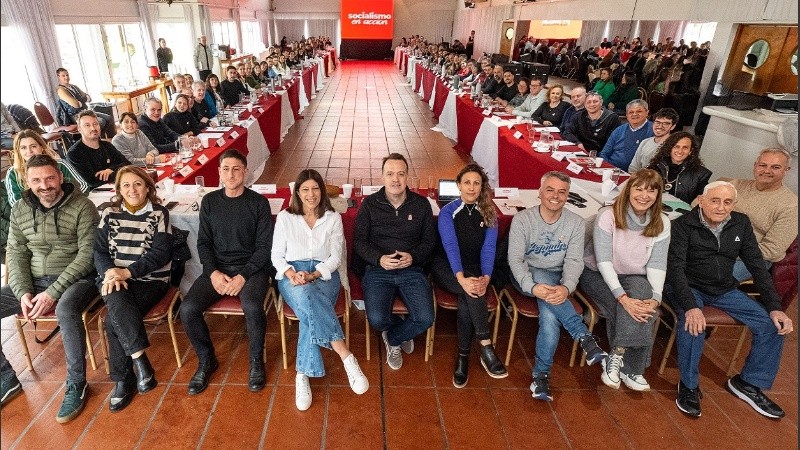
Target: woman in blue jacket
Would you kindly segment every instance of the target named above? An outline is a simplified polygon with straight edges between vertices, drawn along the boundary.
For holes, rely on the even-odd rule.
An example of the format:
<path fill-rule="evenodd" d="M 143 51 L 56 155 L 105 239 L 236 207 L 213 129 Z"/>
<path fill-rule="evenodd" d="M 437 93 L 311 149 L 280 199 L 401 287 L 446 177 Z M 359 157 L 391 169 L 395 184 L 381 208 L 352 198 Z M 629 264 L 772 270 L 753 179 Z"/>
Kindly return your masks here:
<path fill-rule="evenodd" d="M 496 356 L 490 337 L 486 293 L 493 269 L 498 233 L 497 214 L 491 198 L 489 180 L 482 168 L 476 164 L 469 164 L 460 171 L 456 179 L 462 196 L 443 207 L 439 215 L 438 227 L 443 249 L 433 263 L 432 276 L 438 286 L 458 296 L 457 322 L 458 342 L 458 352 L 452 384 L 458 389 L 467 385 L 469 354 L 473 336 L 481 343 L 481 364 L 492 378 L 503 378 L 507 376 L 506 367 Z"/>

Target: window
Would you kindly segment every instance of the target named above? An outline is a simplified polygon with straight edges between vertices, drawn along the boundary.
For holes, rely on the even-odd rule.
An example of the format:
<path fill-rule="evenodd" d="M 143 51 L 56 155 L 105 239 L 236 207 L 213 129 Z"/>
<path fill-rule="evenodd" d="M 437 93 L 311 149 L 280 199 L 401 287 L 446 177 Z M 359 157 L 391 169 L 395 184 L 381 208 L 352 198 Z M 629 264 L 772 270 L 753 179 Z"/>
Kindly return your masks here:
<path fill-rule="evenodd" d="M 62 58 L 62 65 L 69 71 L 72 83 L 85 90 L 95 102 L 103 101 L 102 92 L 113 90 L 125 90 L 149 83 L 148 72 L 144 48 L 143 34 L 138 23 L 124 24 L 84 25 L 56 25 L 56 32 Z"/>
<path fill-rule="evenodd" d="M 252 21 L 241 21 L 243 45 L 242 51 L 245 53 L 256 55 L 265 50 L 265 46 L 262 40 L 260 26 L 258 22 Z"/>
<path fill-rule="evenodd" d="M 189 26 L 185 23 L 157 23 L 157 35 L 154 39 L 165 38 L 167 45 L 172 51 L 174 69 L 169 69 L 175 73 L 195 73 L 193 57 L 196 43 L 191 42 Z"/>
<path fill-rule="evenodd" d="M 32 90 L 27 68 L 22 62 L 14 63 L 8 63 L 0 65 L 0 75 L 2 79 L 0 86 L 2 93 L 2 101 L 7 106 L 10 104 L 18 104 L 27 108 L 33 111 L 33 105 L 37 99 Z M 18 33 L 13 27 L 7 26 L 0 27 L 0 53 L 7 55 L 18 54 L 20 47 Z"/>
<path fill-rule="evenodd" d="M 212 22 L 213 44 L 220 45 L 228 45 L 233 48 L 237 49 L 237 53 L 241 53 L 242 49 L 238 44 L 235 24 L 231 21 L 227 21 L 225 22 Z"/>
<path fill-rule="evenodd" d="M 717 24 L 716 22 L 708 22 L 706 23 L 687 23 L 682 37 L 687 44 L 692 41 L 698 42 L 698 45 L 707 41 L 711 41 L 714 36 Z"/>

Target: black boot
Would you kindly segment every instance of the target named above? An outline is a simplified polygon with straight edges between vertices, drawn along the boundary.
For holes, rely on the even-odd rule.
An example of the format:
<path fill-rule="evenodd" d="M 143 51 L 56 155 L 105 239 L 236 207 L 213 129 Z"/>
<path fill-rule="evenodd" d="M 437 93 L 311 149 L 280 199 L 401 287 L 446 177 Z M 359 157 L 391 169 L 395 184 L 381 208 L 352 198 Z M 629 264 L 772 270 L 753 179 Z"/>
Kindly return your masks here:
<path fill-rule="evenodd" d="M 201 361 L 196 372 L 190 380 L 188 388 L 188 395 L 195 395 L 204 391 L 207 387 L 211 376 L 219 367 L 218 361 L 215 356 L 212 355 L 209 361 Z"/>
<path fill-rule="evenodd" d="M 491 344 L 482 345 L 481 350 L 481 364 L 484 368 L 489 376 L 493 378 L 504 378 L 508 376 L 508 374 L 505 366 L 497 357 Z"/>
<path fill-rule="evenodd" d="M 250 364 L 249 380 L 248 387 L 251 392 L 255 392 L 259 391 L 263 389 L 265 385 L 265 371 L 264 364 L 261 358 L 251 359 Z"/>
<path fill-rule="evenodd" d="M 453 378 L 453 383 L 454 387 L 458 388 L 462 388 L 467 385 L 468 377 L 468 367 L 469 355 L 459 352 L 456 362 Z"/>
<path fill-rule="evenodd" d="M 114 389 L 112 391 L 110 399 L 109 408 L 111 412 L 119 412 L 129 405 L 137 391 L 137 380 L 132 371 L 126 376 L 125 380 L 116 382 Z"/>
<path fill-rule="evenodd" d="M 136 375 L 136 382 L 139 393 L 143 394 L 151 390 L 156 387 L 158 383 L 154 375 L 154 371 L 145 352 L 140 357 L 133 359 L 133 364 Z"/>

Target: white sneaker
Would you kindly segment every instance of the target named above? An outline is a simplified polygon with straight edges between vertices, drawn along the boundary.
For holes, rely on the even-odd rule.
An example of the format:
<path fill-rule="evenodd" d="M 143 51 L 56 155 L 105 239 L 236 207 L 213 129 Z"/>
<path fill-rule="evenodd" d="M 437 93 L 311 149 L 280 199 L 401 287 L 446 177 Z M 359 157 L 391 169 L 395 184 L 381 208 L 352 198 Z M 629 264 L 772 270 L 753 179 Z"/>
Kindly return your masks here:
<path fill-rule="evenodd" d="M 298 373 L 295 380 L 296 390 L 296 407 L 301 411 L 305 411 L 310 408 L 312 401 L 312 394 L 309 382 L 309 378 L 304 374 Z"/>
<path fill-rule="evenodd" d="M 612 388 L 617 389 L 620 387 L 620 369 L 623 365 L 623 356 L 612 352 L 608 357 L 602 360 L 601 363 L 603 370 L 601 374 L 601 379 L 604 384 Z"/>
<path fill-rule="evenodd" d="M 360 395 L 366 392 L 369 387 L 369 382 L 361 370 L 355 357 L 352 353 L 343 361 L 345 369 L 347 373 L 349 382 L 351 388 L 356 394 Z"/>
<path fill-rule="evenodd" d="M 412 339 L 402 342 L 400 346 L 403 352 L 407 354 L 409 354 L 413 353 L 415 347 L 414 345 L 414 341 L 415 340 Z"/>
<path fill-rule="evenodd" d="M 382 336 L 383 340 L 385 344 L 387 356 L 387 365 L 394 370 L 399 370 L 402 366 L 403 361 L 402 359 L 401 346 L 391 346 L 388 341 L 388 331 L 383 331 Z"/>
<path fill-rule="evenodd" d="M 631 375 L 623 373 L 620 373 L 620 378 L 625 385 L 632 390 L 641 392 L 650 390 L 650 386 L 646 380 L 642 375 Z"/>

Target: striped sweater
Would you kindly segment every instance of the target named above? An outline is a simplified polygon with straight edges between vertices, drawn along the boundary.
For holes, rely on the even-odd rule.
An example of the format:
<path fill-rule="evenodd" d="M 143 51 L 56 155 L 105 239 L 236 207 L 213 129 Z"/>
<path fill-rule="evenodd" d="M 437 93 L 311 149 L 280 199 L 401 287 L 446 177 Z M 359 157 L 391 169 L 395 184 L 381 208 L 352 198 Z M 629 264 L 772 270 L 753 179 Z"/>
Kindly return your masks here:
<path fill-rule="evenodd" d="M 149 204 L 135 214 L 128 212 L 123 206 L 106 208 L 102 213 L 94 246 L 94 260 L 98 273 L 101 277 L 111 268 L 127 268 L 131 273 L 131 278 L 142 281 L 161 281 L 169 283 L 172 251 L 172 237 L 168 211 L 164 206 Z"/>

